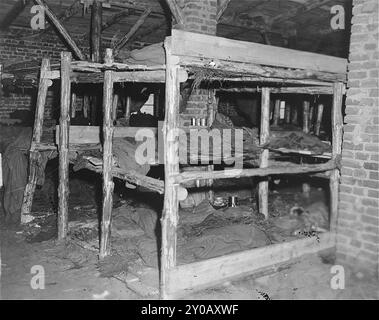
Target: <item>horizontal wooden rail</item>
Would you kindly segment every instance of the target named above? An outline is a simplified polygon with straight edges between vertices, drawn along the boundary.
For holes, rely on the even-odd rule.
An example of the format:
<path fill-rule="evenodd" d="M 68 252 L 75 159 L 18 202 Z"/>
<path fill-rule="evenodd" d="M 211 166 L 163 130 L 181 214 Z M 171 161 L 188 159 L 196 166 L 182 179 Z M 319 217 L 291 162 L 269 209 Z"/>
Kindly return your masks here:
<path fill-rule="evenodd" d="M 285 165 L 281 165 L 264 168 L 235 169 L 228 169 L 217 171 L 210 171 L 206 172 L 202 171 L 184 172 L 176 175 L 170 178 L 176 183 L 182 183 L 199 180 L 206 179 L 225 179 L 245 177 L 249 177 L 258 176 L 263 177 L 271 175 L 300 174 L 322 172 L 328 171 L 336 169 L 338 165 L 337 161 L 333 160 L 329 160 L 328 162 L 320 164 L 298 165 L 289 165 L 287 162 Z"/>
<path fill-rule="evenodd" d="M 216 285 L 223 281 L 243 277 L 269 267 L 290 261 L 301 256 L 318 252 L 335 246 L 335 235 L 329 232 L 318 234 L 318 237 L 314 236 L 308 238 L 295 240 L 263 247 L 248 250 L 188 264 L 176 266 L 170 270 L 168 278 L 167 288 L 168 296 L 177 298 L 190 290 L 197 290 Z"/>

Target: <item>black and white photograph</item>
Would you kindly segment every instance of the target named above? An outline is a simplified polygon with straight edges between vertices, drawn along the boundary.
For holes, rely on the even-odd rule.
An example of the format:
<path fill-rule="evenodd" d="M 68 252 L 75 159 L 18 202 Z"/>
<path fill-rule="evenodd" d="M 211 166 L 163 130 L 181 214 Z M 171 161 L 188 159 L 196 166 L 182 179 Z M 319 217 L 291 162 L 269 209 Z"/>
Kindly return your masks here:
<path fill-rule="evenodd" d="M 136 319 L 200 318 L 204 316 L 223 316 L 235 320 L 245 308 L 251 316 L 256 300 L 379 300 L 379 0 L 0 0 L 0 300 L 121 300 L 130 306 L 123 311 Z"/>

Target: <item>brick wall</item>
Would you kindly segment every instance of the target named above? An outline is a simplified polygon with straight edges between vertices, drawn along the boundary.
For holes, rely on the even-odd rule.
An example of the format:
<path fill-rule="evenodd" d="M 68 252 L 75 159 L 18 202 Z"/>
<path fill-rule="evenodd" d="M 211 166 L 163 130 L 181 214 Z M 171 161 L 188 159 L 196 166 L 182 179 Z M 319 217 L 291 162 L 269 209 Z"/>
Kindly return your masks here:
<path fill-rule="evenodd" d="M 56 35 L 53 31 L 42 37 L 32 37 L 32 33 L 27 29 L 11 28 L 6 32 L 0 32 L 0 64 L 11 64 L 23 61 L 36 60 L 41 61 L 43 57 L 49 57 L 52 63 L 59 62 L 61 51 L 67 51 L 67 47 L 63 43 Z M 36 97 L 36 90 L 26 89 L 28 90 L 20 90 L 7 96 L 2 93 L 0 96 L 0 123 L 7 123 L 11 122 L 9 119 L 14 111 L 21 110 L 29 110 L 34 112 Z M 46 104 L 45 115 L 47 119 L 51 119 L 54 113 L 53 104 L 54 99 L 52 90 L 49 90 L 49 97 Z M 74 39 L 83 52 L 88 53 L 88 45 L 85 43 L 89 41 L 72 35 Z"/>
<path fill-rule="evenodd" d="M 182 0 L 180 4 L 184 17 L 185 22 L 183 28 L 188 31 L 212 35 L 216 35 L 216 31 L 217 23 L 216 19 L 217 11 L 217 0 Z M 207 118 L 209 108 L 215 108 L 215 96 L 209 96 L 209 90 L 205 89 L 194 89 L 187 104 L 187 109 L 181 114 L 181 124 L 187 126 L 190 124 L 191 118 Z"/>
<path fill-rule="evenodd" d="M 379 68 L 378 27 L 378 0 L 354 0 L 348 73 L 348 85 L 343 142 L 342 165 L 338 226 L 337 257 L 342 262 L 377 275 L 378 271 L 379 233 L 379 176 L 378 172 L 379 158 L 379 94 L 378 90 Z"/>

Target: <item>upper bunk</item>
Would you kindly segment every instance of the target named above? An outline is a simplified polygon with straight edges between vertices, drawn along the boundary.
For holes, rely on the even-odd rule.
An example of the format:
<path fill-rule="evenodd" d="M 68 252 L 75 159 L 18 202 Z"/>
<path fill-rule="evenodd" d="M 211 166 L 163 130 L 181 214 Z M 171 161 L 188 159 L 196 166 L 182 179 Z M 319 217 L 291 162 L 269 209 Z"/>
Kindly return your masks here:
<path fill-rule="evenodd" d="M 116 62 L 112 59 L 101 63 L 80 60 L 71 62 L 71 80 L 75 83 L 102 83 L 105 70 L 113 70 L 114 82 L 165 83 L 165 51 L 170 42 L 170 53 L 181 67 L 180 81 L 184 83 L 188 79 L 196 81 L 205 81 L 218 83 L 221 89 L 226 90 L 245 84 L 270 84 L 274 87 L 284 87 L 295 86 L 281 92 L 296 92 L 296 87 L 311 86 L 310 94 L 329 94 L 333 82 L 346 82 L 347 74 L 347 60 L 342 58 L 272 46 L 183 31 L 174 29 L 171 36 L 166 38 L 165 43 L 156 44 L 137 50 L 132 51 L 129 58 L 121 62 Z M 27 82 L 37 84 L 38 68 L 35 64 L 31 66 L 25 62 L 4 66 L 2 79 L 20 78 L 21 75 Z M 53 80 L 60 78 L 60 63 L 53 63 L 43 77 Z"/>

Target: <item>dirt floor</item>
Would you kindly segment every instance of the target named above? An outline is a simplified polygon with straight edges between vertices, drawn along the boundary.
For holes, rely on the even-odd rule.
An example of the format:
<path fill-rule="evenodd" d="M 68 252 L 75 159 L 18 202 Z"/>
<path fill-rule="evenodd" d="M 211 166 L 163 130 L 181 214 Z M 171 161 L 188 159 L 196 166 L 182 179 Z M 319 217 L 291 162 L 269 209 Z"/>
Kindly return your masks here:
<path fill-rule="evenodd" d="M 128 197 L 122 194 L 123 188 L 117 188 L 114 200 L 112 242 L 112 256 L 103 261 L 98 261 L 98 228 L 97 215 L 99 206 L 95 199 L 101 199 L 97 194 L 102 191 L 96 187 L 96 176 L 79 177 L 70 180 L 70 238 L 64 243 L 59 243 L 55 240 L 56 228 L 55 200 L 53 180 L 47 174 L 47 181 L 42 189 L 37 190 L 33 206 L 33 213 L 37 218 L 25 227 L 15 230 L 10 230 L 1 225 L 1 299 L 147 299 L 158 298 L 158 273 L 156 265 L 157 257 L 155 251 L 144 253 L 143 249 L 153 247 L 156 252 L 155 228 L 158 217 L 156 213 L 160 211 L 160 200 L 152 194 L 128 192 Z M 281 266 L 273 270 L 223 284 L 217 287 L 197 292 L 188 291 L 184 299 L 246 299 L 250 300 L 275 299 L 379 299 L 378 284 L 367 278 L 362 274 L 346 269 L 345 290 L 335 290 L 331 288 L 330 283 L 332 277 L 331 268 L 334 263 L 333 252 L 325 252 L 319 255 L 310 255 Z M 283 232 L 277 232 L 277 225 L 252 218 L 256 210 L 254 198 L 249 189 L 233 191 L 241 200 L 239 208 L 233 211 L 227 210 L 215 212 L 204 200 L 196 209 L 183 209 L 180 213 L 180 219 L 183 224 L 179 238 L 189 242 L 187 234 L 204 234 L 209 231 L 209 226 L 225 227 L 224 223 L 239 225 L 256 225 L 268 235 L 266 240 L 272 243 L 283 240 Z M 281 225 L 293 205 L 304 206 L 319 201 L 326 201 L 323 189 L 316 185 L 312 186 L 312 198 L 305 198 L 298 189 L 280 187 L 282 182 L 276 181 L 270 195 L 270 221 L 281 221 Z M 45 274 L 44 289 L 31 289 L 35 274 L 32 270 L 33 266 L 42 266 Z M 226 196 L 233 190 L 228 187 L 227 191 L 218 191 L 217 196 Z M 179 246 L 178 255 L 187 258 L 189 251 L 179 251 L 183 248 Z M 225 219 L 225 214 L 233 215 L 234 220 Z"/>

